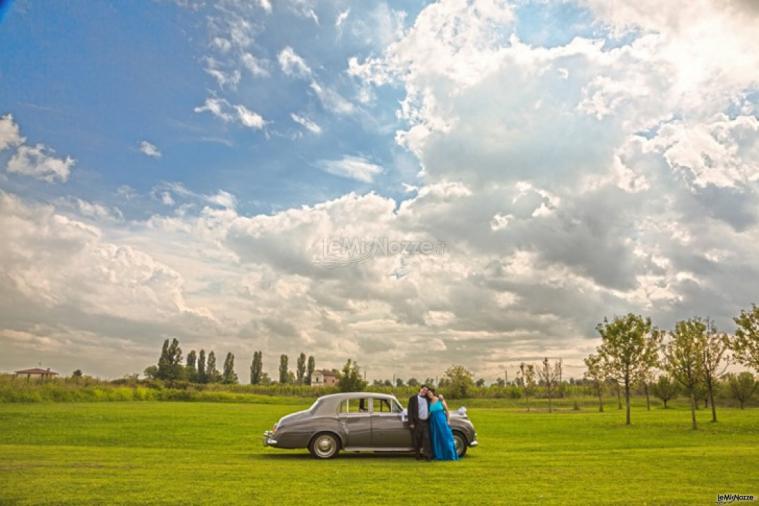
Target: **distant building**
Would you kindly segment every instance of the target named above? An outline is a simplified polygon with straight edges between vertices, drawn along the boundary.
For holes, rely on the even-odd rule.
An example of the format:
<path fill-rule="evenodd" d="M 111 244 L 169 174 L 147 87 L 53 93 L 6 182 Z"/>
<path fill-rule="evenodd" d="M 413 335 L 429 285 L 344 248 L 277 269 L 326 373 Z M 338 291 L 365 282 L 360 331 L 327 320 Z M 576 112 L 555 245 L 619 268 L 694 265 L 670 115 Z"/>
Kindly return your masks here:
<path fill-rule="evenodd" d="M 33 368 L 29 369 L 15 371 L 15 376 L 26 376 L 28 382 L 32 376 L 38 377 L 43 380 L 51 379 L 59 374 L 53 371 L 49 368 L 45 369 L 39 368 Z"/>
<path fill-rule="evenodd" d="M 336 386 L 338 379 L 337 371 L 331 370 L 318 370 L 314 372 L 312 380 L 312 386 Z"/>

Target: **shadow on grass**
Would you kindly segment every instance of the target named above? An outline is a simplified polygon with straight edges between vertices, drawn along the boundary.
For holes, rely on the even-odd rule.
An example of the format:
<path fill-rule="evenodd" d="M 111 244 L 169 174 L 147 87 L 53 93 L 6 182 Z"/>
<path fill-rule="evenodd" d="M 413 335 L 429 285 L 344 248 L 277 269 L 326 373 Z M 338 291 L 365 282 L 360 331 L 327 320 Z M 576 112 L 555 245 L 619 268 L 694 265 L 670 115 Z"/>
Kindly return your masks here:
<path fill-rule="evenodd" d="M 389 460 L 400 461 L 417 462 L 413 454 L 398 453 L 346 452 L 341 452 L 338 456 L 330 460 Z M 251 460 L 256 460 L 260 459 L 267 460 L 294 461 L 320 461 L 307 453 L 272 453 L 252 454 L 248 455 Z M 473 457 L 468 455 L 463 458 L 469 460 Z M 426 462 L 420 461 L 420 465 Z"/>

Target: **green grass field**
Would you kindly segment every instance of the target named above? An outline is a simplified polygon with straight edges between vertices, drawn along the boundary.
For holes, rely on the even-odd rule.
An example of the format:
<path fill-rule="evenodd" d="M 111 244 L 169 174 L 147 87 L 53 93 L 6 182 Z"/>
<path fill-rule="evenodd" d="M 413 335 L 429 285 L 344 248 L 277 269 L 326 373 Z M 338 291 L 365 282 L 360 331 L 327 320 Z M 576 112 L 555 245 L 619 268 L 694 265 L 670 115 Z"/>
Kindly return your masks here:
<path fill-rule="evenodd" d="M 304 451 L 277 450 L 261 447 L 261 434 L 282 415 L 304 406 L 308 401 L 291 400 L 292 404 L 250 404 L 147 402 L 0 404 L 0 504 L 400 504 L 451 503 L 464 504 L 714 504 L 717 493 L 759 494 L 759 410 L 720 409 L 720 423 L 708 424 L 709 411 L 699 411 L 700 431 L 689 430 L 689 413 L 684 409 L 635 409 L 632 427 L 623 426 L 623 413 L 613 407 L 605 413 L 569 410 L 551 414 L 504 407 L 469 409 L 481 443 L 460 462 L 421 463 L 405 456 L 342 455 L 333 461 L 315 461 Z"/>

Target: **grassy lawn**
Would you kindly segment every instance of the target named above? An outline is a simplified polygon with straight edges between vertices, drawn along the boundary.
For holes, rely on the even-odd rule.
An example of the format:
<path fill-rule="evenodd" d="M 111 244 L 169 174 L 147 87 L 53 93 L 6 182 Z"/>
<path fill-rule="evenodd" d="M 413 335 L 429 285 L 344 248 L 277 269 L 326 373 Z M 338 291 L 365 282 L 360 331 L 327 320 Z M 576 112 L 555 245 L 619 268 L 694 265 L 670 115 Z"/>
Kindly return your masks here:
<path fill-rule="evenodd" d="M 295 399 L 292 404 L 248 404 L 148 402 L 0 404 L 0 504 L 164 504 L 173 503 L 196 504 L 416 504 L 447 502 L 462 504 L 583 504 L 602 503 L 635 504 L 714 504 L 717 493 L 759 494 L 759 410 L 720 409 L 720 423 L 709 424 L 709 411 L 699 411 L 700 431 L 689 431 L 689 413 L 683 409 L 634 410 L 632 427 L 623 426 L 623 413 L 610 406 L 606 413 L 569 410 L 552 414 L 502 407 L 469 409 L 478 431 L 481 444 L 459 463 L 420 463 L 406 456 L 342 455 L 333 461 L 316 461 L 304 452 L 262 448 L 260 435 L 284 414 L 308 405 Z"/>

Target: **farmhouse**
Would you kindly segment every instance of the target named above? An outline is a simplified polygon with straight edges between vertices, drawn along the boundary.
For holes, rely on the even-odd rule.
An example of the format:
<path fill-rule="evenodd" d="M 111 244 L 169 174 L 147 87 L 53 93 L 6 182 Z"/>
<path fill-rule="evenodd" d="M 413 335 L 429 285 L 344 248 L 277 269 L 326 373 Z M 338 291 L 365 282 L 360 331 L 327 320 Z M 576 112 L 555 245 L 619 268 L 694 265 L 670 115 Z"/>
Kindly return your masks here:
<path fill-rule="evenodd" d="M 53 371 L 49 368 L 45 369 L 39 368 L 30 368 L 32 369 L 27 369 L 15 371 L 15 377 L 26 376 L 28 382 L 32 376 L 38 377 L 42 380 L 50 379 L 59 374 Z"/>
<path fill-rule="evenodd" d="M 338 377 L 337 376 L 337 372 L 333 370 L 328 370 L 319 370 L 315 371 L 312 382 L 312 386 L 333 386 L 337 384 Z"/>

